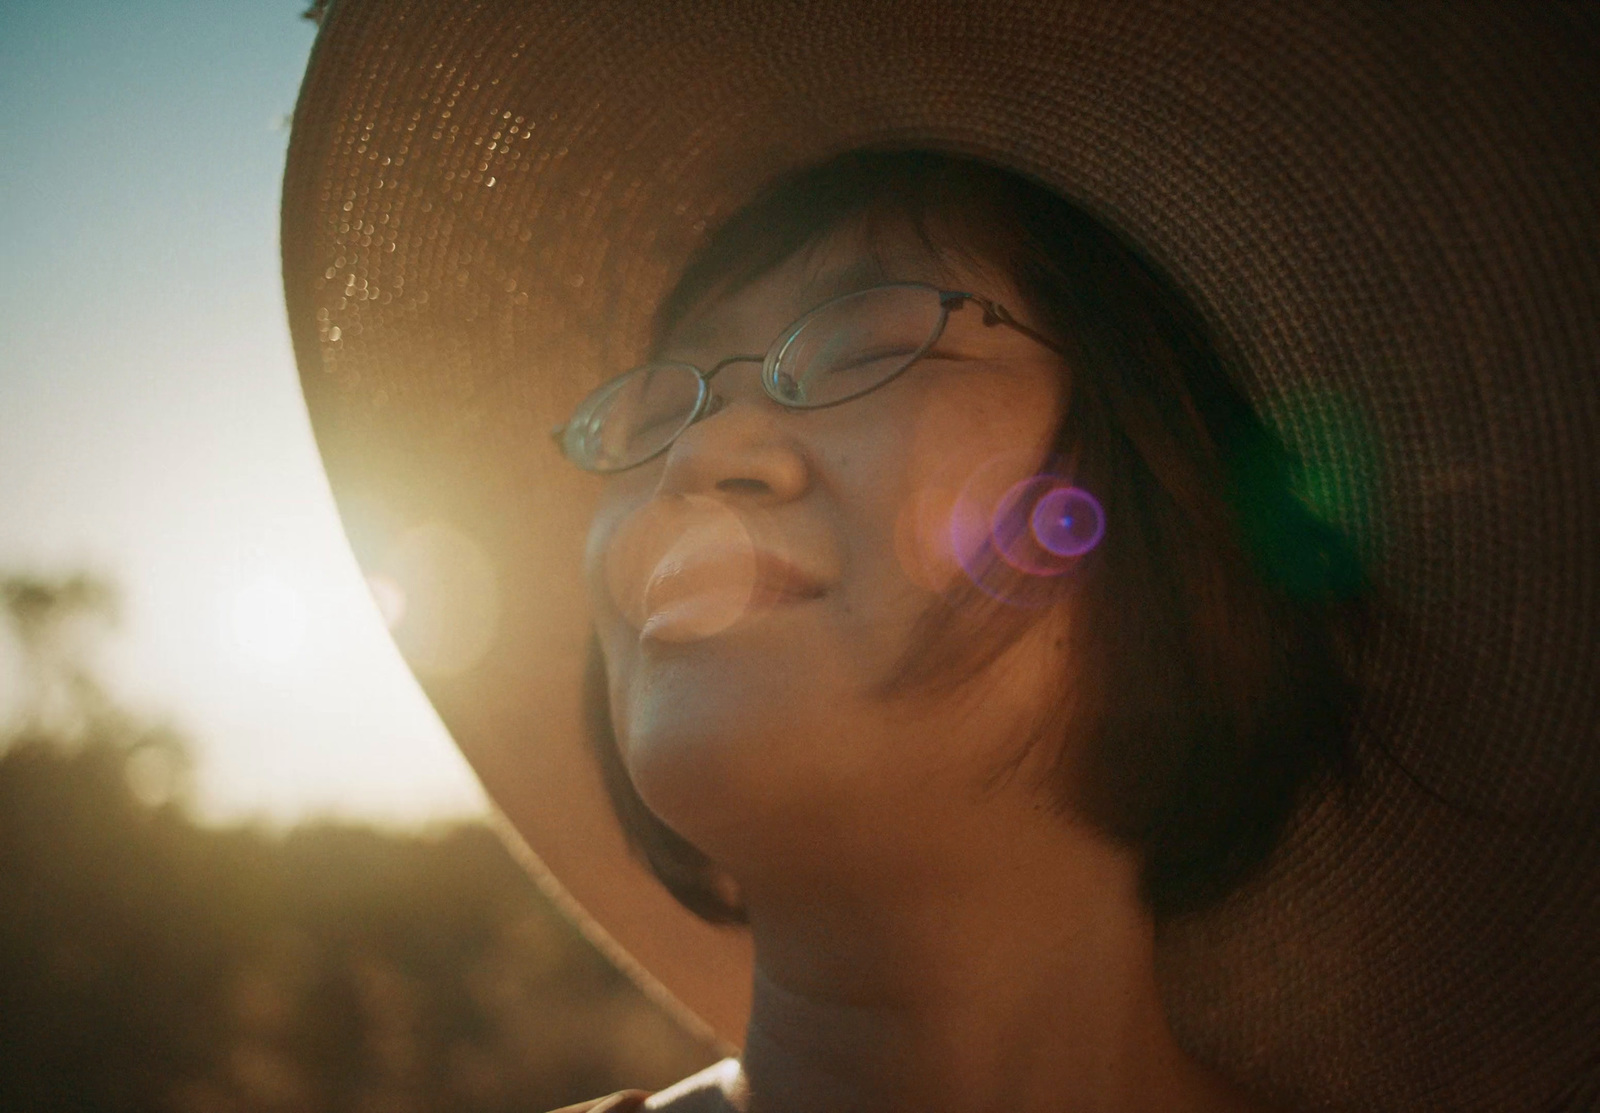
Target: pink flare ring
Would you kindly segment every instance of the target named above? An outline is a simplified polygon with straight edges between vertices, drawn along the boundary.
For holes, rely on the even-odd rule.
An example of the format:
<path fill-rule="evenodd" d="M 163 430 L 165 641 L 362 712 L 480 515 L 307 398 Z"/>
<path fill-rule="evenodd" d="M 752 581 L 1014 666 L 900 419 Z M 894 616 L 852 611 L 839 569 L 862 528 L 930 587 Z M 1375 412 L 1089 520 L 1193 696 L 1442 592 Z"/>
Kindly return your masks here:
<path fill-rule="evenodd" d="M 1035 474 L 1015 483 L 1001 498 L 996 505 L 989 524 L 989 545 L 1004 563 L 1014 570 L 1031 576 L 1052 577 L 1064 573 L 1070 566 L 1069 561 L 1052 547 L 1041 543 L 1034 527 L 1034 508 L 1058 491 L 1068 487 L 1064 477 L 1050 474 Z"/>
<path fill-rule="evenodd" d="M 1061 558 L 1078 558 L 1093 550 L 1103 538 L 1105 531 L 1105 517 L 1103 509 L 1095 497 L 1083 489 L 1070 486 L 1058 486 L 1037 500 L 1030 518 L 1031 533 L 1040 547 Z"/>

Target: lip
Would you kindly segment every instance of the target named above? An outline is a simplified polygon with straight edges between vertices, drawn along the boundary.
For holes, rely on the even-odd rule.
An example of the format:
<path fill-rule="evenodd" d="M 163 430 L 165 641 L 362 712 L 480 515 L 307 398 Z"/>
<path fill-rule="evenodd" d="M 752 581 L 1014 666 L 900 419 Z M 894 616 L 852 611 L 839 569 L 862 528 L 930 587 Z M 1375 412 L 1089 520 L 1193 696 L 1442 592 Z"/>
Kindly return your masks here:
<path fill-rule="evenodd" d="M 830 590 L 835 579 L 818 570 L 831 568 L 830 564 L 796 559 L 803 551 L 820 559 L 828 555 L 826 546 L 806 546 L 773 528 L 777 523 L 739 513 L 720 501 L 703 495 L 652 500 L 627 513 L 605 537 L 603 563 L 606 586 L 619 614 L 645 638 L 670 642 L 698 641 L 729 630 L 746 618 L 818 600 Z"/>
<path fill-rule="evenodd" d="M 725 633 L 747 618 L 796 607 L 825 595 L 827 581 L 772 551 L 751 546 L 747 533 L 742 535 L 742 543 L 719 544 L 716 540 L 693 542 L 671 549 L 660 558 L 638 597 L 638 618 L 634 620 L 642 640 L 675 643 L 699 641 Z"/>
<path fill-rule="evenodd" d="M 758 549 L 755 553 L 756 580 L 751 602 L 757 606 L 780 606 L 816 600 L 826 594 L 828 586 L 822 578 L 809 573 L 776 554 Z"/>
<path fill-rule="evenodd" d="M 747 614 L 801 604 L 823 597 L 827 590 L 827 582 L 773 552 L 747 549 L 743 552 L 702 551 L 686 562 L 676 564 L 664 577 L 658 573 L 646 587 L 642 599 L 646 615 L 699 600 L 720 599 L 720 605 L 731 621 L 734 613 Z"/>

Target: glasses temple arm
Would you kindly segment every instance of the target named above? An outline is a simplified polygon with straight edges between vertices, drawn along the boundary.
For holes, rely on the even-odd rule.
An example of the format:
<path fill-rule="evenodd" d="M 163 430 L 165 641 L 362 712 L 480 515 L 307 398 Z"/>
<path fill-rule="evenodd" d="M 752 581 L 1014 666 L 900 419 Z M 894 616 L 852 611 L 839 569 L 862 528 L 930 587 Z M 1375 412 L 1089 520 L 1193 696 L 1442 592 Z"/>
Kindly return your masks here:
<path fill-rule="evenodd" d="M 968 300 L 976 304 L 983 310 L 982 322 L 987 326 L 1004 325 L 1026 336 L 1059 355 L 1066 356 L 1065 352 L 1057 342 L 1016 319 L 1005 307 L 988 299 L 968 292 L 941 292 L 941 300 L 947 310 L 957 309 Z"/>

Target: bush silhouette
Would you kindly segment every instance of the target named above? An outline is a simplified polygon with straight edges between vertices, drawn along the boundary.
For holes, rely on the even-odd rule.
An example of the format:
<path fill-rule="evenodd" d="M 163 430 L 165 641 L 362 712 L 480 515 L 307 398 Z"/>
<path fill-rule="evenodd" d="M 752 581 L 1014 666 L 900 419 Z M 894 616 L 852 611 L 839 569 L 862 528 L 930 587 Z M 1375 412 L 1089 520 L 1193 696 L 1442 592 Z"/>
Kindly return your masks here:
<path fill-rule="evenodd" d="M 627 1086 L 658 1087 L 707 1063 L 715 1054 L 677 1029 L 558 916 L 487 826 L 467 825 L 416 835 L 321 823 L 278 834 L 252 827 L 216 828 L 195 823 L 184 804 L 185 745 L 173 732 L 144 723 L 106 697 L 65 625 L 112 610 L 114 595 L 86 577 L 54 581 L 11 577 L 0 588 L 23 661 L 19 721 L 0 738 L 0 1110 L 312 1111 L 543 1110 Z"/>

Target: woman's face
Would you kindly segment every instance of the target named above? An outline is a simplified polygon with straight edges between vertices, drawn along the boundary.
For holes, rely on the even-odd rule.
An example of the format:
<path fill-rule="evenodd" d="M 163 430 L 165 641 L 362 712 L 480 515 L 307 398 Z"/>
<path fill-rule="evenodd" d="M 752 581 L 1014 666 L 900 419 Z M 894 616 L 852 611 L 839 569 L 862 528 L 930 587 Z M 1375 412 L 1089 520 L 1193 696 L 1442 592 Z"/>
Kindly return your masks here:
<path fill-rule="evenodd" d="M 763 394 L 758 363 L 732 364 L 712 381 L 724 405 L 683 432 L 663 456 L 607 479 L 589 535 L 585 574 L 608 671 L 611 710 L 623 758 L 642 797 L 667 823 L 738 875 L 742 855 L 769 861 L 782 841 L 857 837 L 884 848 L 936 821 L 941 800 L 970 796 L 1016 751 L 1045 710 L 1059 703 L 1063 672 L 1059 614 L 1040 620 L 983 676 L 933 695 L 891 697 L 880 690 L 910 652 L 918 620 L 962 571 L 949 526 L 952 505 L 987 506 L 1040 465 L 1062 410 L 1065 382 L 1058 356 L 1013 329 L 984 326 L 980 310 L 970 305 L 953 313 L 938 345 L 896 380 L 849 403 L 823 410 L 789 411 Z M 730 355 L 763 353 L 794 320 L 831 297 L 888 281 L 919 281 L 983 294 L 1028 318 L 1017 292 L 1002 279 L 938 264 L 908 236 L 868 253 L 853 235 L 837 234 L 736 293 L 699 306 L 667 339 L 658 356 L 708 368 Z"/>

